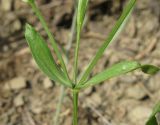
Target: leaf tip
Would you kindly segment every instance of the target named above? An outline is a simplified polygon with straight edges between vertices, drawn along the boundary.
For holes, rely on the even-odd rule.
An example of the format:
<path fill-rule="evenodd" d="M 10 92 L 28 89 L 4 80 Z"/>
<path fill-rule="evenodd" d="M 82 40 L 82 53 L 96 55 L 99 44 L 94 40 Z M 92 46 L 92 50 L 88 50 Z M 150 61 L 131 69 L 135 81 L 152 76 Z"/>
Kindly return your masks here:
<path fill-rule="evenodd" d="M 159 72 L 160 70 L 160 68 L 156 66 L 150 65 L 143 65 L 142 68 L 141 68 L 143 72 L 148 74 L 153 75 Z"/>
<path fill-rule="evenodd" d="M 26 23 L 25 26 L 26 31 L 28 29 L 32 29 L 32 26 L 30 24 Z"/>

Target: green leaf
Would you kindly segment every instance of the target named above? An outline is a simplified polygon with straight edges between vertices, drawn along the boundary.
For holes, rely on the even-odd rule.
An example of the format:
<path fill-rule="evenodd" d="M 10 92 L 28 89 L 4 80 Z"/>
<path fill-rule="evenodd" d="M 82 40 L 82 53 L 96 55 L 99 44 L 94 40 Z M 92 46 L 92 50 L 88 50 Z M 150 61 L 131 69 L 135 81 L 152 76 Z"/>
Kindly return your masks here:
<path fill-rule="evenodd" d="M 60 52 L 57 44 L 50 30 L 49 29 L 47 24 L 45 20 L 40 11 L 35 2 L 35 0 L 28 0 L 28 2 L 31 6 L 33 10 L 37 16 L 46 32 L 53 48 L 56 55 L 60 63 L 60 65 L 62 69 L 65 74 L 66 78 L 70 81 L 70 78 L 69 78 L 65 63 L 62 57 L 62 56 L 61 52 Z"/>
<path fill-rule="evenodd" d="M 157 112 L 158 113 L 160 113 L 160 101 L 153 109 L 153 111 L 146 124 L 147 125 L 158 125 L 156 117 Z"/>
<path fill-rule="evenodd" d="M 140 68 L 143 72 L 149 74 L 153 74 L 157 73 L 160 69 L 160 68 L 156 67 L 157 66 L 147 65 L 142 65 L 135 61 L 123 61 L 125 62 L 121 62 L 117 64 L 116 64 L 100 73 L 96 75 L 85 83 L 82 83 L 76 86 L 79 88 L 85 88 L 89 86 L 98 84 L 105 80 L 107 80 L 113 77 L 119 76 L 120 75 L 125 74 L 132 71 Z"/>
<path fill-rule="evenodd" d="M 143 65 L 141 68 L 144 73 L 153 75 L 157 73 L 160 69 L 160 68 L 157 67 L 152 65 Z"/>
<path fill-rule="evenodd" d="M 78 65 L 78 54 L 79 50 L 80 38 L 81 31 L 84 20 L 85 15 L 88 3 L 88 0 L 78 0 L 78 5 L 77 14 L 76 18 L 77 16 L 77 28 L 76 26 L 77 30 L 76 45 L 75 51 L 74 66 L 74 80 L 75 84 L 77 82 L 76 78 L 77 78 L 78 67 L 77 69 Z"/>
<path fill-rule="evenodd" d="M 109 35 L 108 37 L 102 45 L 97 52 L 95 56 L 91 61 L 88 66 L 81 78 L 80 82 L 78 83 L 83 83 L 85 80 L 86 82 L 86 80 L 94 67 L 97 63 L 99 59 L 100 59 L 103 54 L 105 50 L 108 46 L 117 36 L 126 22 L 133 9 L 136 2 L 136 0 L 130 0 L 128 4 L 124 9 L 122 14 L 118 21 L 116 23 Z"/>
<path fill-rule="evenodd" d="M 25 37 L 32 53 L 32 55 L 40 69 L 51 79 L 59 82 L 67 86 L 71 87 L 71 83 L 69 83 L 69 81 L 65 79 L 67 77 L 65 77 L 63 72 L 61 70 L 57 65 L 54 60 L 50 51 L 47 45 L 44 40 L 40 35 L 33 27 L 28 24 L 27 23 L 25 33 Z"/>
<path fill-rule="evenodd" d="M 78 32 L 80 32 L 82 27 L 85 15 L 88 3 L 88 0 L 78 0 L 78 5 L 77 18 L 77 28 Z"/>

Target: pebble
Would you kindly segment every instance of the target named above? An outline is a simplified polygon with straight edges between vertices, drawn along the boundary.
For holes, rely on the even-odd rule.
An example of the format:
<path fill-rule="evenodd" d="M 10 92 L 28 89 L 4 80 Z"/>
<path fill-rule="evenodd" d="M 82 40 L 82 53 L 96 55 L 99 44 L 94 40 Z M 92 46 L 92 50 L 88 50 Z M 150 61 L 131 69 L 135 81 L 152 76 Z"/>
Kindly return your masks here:
<path fill-rule="evenodd" d="M 95 94 L 92 94 L 90 98 L 94 103 L 96 107 L 100 106 L 102 104 L 102 100 L 101 96 L 97 93 L 93 93 Z"/>
<path fill-rule="evenodd" d="M 35 114 L 40 114 L 42 112 L 42 108 L 40 107 L 32 107 L 32 112 Z"/>
<path fill-rule="evenodd" d="M 52 81 L 48 78 L 46 77 L 43 82 L 43 85 L 45 89 L 49 89 L 49 88 L 53 87 L 53 85 Z"/>
<path fill-rule="evenodd" d="M 33 58 L 30 60 L 30 63 L 34 68 L 39 69 L 38 65 L 37 64 Z"/>
<path fill-rule="evenodd" d="M 152 109 L 144 106 L 138 106 L 134 108 L 129 112 L 128 117 L 130 120 L 130 121 L 139 125 L 140 124 L 145 124 L 145 123 L 151 114 L 152 113 Z"/>
<path fill-rule="evenodd" d="M 23 96 L 21 95 L 17 95 L 14 99 L 14 105 L 17 107 L 24 105 L 24 103 Z"/>
<path fill-rule="evenodd" d="M 10 10 L 12 5 L 10 4 L 12 4 L 12 0 L 2 0 L 1 3 L 2 10 L 7 11 L 9 11 Z"/>
<path fill-rule="evenodd" d="M 84 95 L 90 95 L 92 92 L 92 87 L 89 87 L 87 88 L 83 91 Z"/>
<path fill-rule="evenodd" d="M 130 98 L 137 99 L 138 100 L 144 98 L 147 94 L 145 90 L 139 85 L 143 83 L 139 83 L 133 86 L 128 88 L 126 91 L 125 95 Z"/>
<path fill-rule="evenodd" d="M 30 107 L 31 111 L 35 114 L 40 114 L 43 110 L 42 106 L 42 102 L 38 99 L 33 98 L 31 101 L 31 106 Z"/>
<path fill-rule="evenodd" d="M 24 78 L 25 77 L 18 77 L 14 78 L 9 81 L 5 83 L 4 88 L 6 90 L 18 90 L 22 89 L 26 87 L 26 82 Z"/>
<path fill-rule="evenodd" d="M 12 26 L 12 30 L 10 31 L 15 32 L 21 29 L 21 22 L 17 19 L 13 22 Z"/>
<path fill-rule="evenodd" d="M 149 82 L 148 81 L 146 85 L 149 90 L 153 92 L 159 90 L 160 88 L 159 79 L 160 81 L 160 76 L 158 73 L 157 75 L 150 77 Z"/>

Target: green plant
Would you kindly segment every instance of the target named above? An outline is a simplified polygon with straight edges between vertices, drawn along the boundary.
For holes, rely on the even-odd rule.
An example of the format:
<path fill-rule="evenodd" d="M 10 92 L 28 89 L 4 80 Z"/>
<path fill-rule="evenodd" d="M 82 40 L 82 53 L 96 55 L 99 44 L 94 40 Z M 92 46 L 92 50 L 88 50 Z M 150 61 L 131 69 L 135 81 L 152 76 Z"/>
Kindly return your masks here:
<path fill-rule="evenodd" d="M 160 113 L 160 102 L 158 103 L 157 103 L 153 109 L 153 111 L 151 115 L 146 123 L 146 125 L 159 125 L 156 118 L 156 114 L 159 113 Z"/>
<path fill-rule="evenodd" d="M 127 6 L 125 7 L 123 12 L 119 19 L 115 25 L 107 38 L 102 45 L 98 50 L 96 54 L 89 64 L 88 66 L 82 75 L 79 80 L 77 70 L 78 72 L 78 56 L 80 40 L 80 37 L 83 25 L 85 14 L 87 9 L 88 1 L 89 0 L 78 0 L 77 13 L 77 23 L 76 28 L 77 32 L 76 39 L 76 50 L 75 48 L 74 70 L 73 79 L 70 79 L 70 78 L 67 71 L 66 64 L 65 64 L 60 51 L 54 38 L 49 30 L 49 29 L 43 17 L 40 12 L 40 11 L 36 5 L 34 0 L 23 0 L 28 3 L 29 3 L 42 24 L 47 34 L 57 57 L 60 62 L 60 66 L 56 64 L 56 63 L 45 41 L 41 36 L 31 25 L 27 24 L 26 23 L 25 37 L 31 50 L 33 57 L 41 70 L 51 79 L 71 89 L 73 94 L 73 125 L 78 125 L 78 95 L 80 90 L 88 87 L 94 85 L 98 84 L 105 80 L 107 80 L 113 77 L 117 76 L 133 71 L 137 69 L 141 69 L 142 72 L 149 74 L 153 74 L 157 73 L 160 69 L 160 68 L 152 65 L 141 65 L 139 62 L 135 61 L 124 61 L 114 65 L 99 73 L 91 78 L 89 76 L 92 70 L 99 60 L 108 46 L 117 36 L 123 27 L 131 13 L 135 5 L 136 1 L 137 0 L 130 0 Z M 150 125 L 152 124 L 147 124 Z"/>

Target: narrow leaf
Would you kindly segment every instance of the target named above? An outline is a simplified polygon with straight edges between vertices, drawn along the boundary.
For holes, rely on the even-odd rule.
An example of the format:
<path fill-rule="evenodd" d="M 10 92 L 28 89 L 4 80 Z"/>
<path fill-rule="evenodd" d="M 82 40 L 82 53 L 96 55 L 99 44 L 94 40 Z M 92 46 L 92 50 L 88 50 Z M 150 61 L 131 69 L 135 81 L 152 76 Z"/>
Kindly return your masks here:
<path fill-rule="evenodd" d="M 78 68 L 78 54 L 79 50 L 80 38 L 81 31 L 84 20 L 85 15 L 88 3 L 88 0 L 78 0 L 78 4 L 77 15 L 77 25 L 76 29 L 77 27 L 77 31 L 76 46 L 75 51 L 74 66 L 74 82 L 76 83 L 77 74 L 78 70 L 77 72 Z"/>
<path fill-rule="evenodd" d="M 44 40 L 40 35 L 33 27 L 28 24 L 27 23 L 25 33 L 25 37 L 30 48 L 32 53 L 33 57 L 35 60 L 40 69 L 51 79 L 59 82 L 67 86 L 71 86 L 71 85 L 65 78 L 64 74 L 61 70 L 57 65 L 54 60 L 50 51 L 47 45 Z"/>
<path fill-rule="evenodd" d="M 89 86 L 98 84 L 105 80 L 107 80 L 113 77 L 119 76 L 120 75 L 125 74 L 132 71 L 137 69 L 141 69 L 144 73 L 150 74 L 154 74 L 158 72 L 159 70 L 160 72 L 160 68 L 156 67 L 157 66 L 147 65 L 142 65 L 135 61 L 123 61 L 125 62 L 121 62 L 117 64 L 116 64 L 100 73 L 96 75 L 88 81 L 86 83 L 82 83 L 77 86 L 77 87 L 84 88 L 88 87 Z"/>
<path fill-rule="evenodd" d="M 160 101 L 153 109 L 153 111 L 146 124 L 147 125 L 158 125 L 158 123 L 156 118 L 156 114 L 159 113 L 160 113 Z"/>
<path fill-rule="evenodd" d="M 136 2 L 136 0 L 130 0 L 128 4 L 124 9 L 122 14 L 118 21 L 116 23 L 109 35 L 108 37 L 102 45 L 97 52 L 95 56 L 91 61 L 81 78 L 80 83 L 85 82 L 83 81 L 87 81 L 86 80 L 94 67 L 97 63 L 100 58 L 103 54 L 105 50 L 108 46 L 116 37 L 118 33 L 119 33 L 126 22 L 128 18 L 131 13 Z"/>
<path fill-rule="evenodd" d="M 78 5 L 77 18 L 77 28 L 78 32 L 80 32 L 82 27 L 85 15 L 88 3 L 88 0 L 78 0 Z"/>

